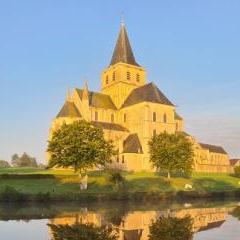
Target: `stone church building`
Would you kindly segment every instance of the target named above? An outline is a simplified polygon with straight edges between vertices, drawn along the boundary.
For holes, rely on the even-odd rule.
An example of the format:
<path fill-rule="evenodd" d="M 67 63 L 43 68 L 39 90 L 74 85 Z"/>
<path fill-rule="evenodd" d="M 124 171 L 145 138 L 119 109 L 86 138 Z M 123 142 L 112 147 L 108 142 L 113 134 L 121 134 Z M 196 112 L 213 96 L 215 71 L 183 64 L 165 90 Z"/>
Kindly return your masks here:
<path fill-rule="evenodd" d="M 67 94 L 66 100 L 62 108 L 52 123 L 50 133 L 50 138 L 53 131 L 59 127 L 64 122 L 68 124 L 74 121 L 82 119 L 89 121 L 94 125 L 103 129 L 106 138 L 112 140 L 118 150 L 119 154 L 112 162 L 112 167 L 128 170 L 139 171 L 152 171 L 153 169 L 149 161 L 149 150 L 148 143 L 152 136 L 165 131 L 169 133 L 184 131 L 184 125 L 183 118 L 176 112 L 176 107 L 153 82 L 148 82 L 145 69 L 136 62 L 125 27 L 122 23 L 121 28 L 111 61 L 109 66 L 103 70 L 101 78 L 101 92 L 94 92 L 89 90 L 86 82 L 82 89 L 77 88 Z M 198 143 L 193 137 L 189 136 L 194 145 L 195 156 L 194 163 L 194 167 L 195 171 L 210 172 L 230 172 L 231 169 L 228 155 L 222 147 Z"/>

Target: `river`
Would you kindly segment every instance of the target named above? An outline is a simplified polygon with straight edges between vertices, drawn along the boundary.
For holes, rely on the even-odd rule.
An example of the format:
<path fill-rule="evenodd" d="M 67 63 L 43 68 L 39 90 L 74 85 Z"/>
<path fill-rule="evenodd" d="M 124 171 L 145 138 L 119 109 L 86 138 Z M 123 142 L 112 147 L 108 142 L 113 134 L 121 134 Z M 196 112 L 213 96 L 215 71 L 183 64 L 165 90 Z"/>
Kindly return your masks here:
<path fill-rule="evenodd" d="M 99 231 L 103 226 L 109 229 L 116 235 L 118 240 L 148 240 L 151 232 L 150 226 L 158 219 L 164 219 L 171 220 L 184 219 L 187 215 L 191 222 L 191 230 L 194 240 L 240 240 L 240 203 L 236 200 L 223 201 L 203 200 L 205 201 L 181 202 L 170 202 L 166 201 L 154 202 L 115 202 L 79 203 L 37 204 L 0 204 L 0 240 L 10 240 L 14 239 L 21 240 L 50 240 L 69 239 L 80 239 L 93 240 L 90 236 L 82 239 L 75 234 L 80 234 L 83 226 L 89 226 L 93 229 Z M 71 226 L 79 226 L 79 233 L 75 232 L 74 238 L 71 231 Z M 170 229 L 172 236 L 178 233 L 178 227 L 172 228 L 170 223 Z M 64 230 L 64 237 L 59 237 L 62 233 L 56 232 L 60 228 L 53 228 L 53 226 L 57 227 L 62 226 L 61 230 Z M 188 240 L 178 236 L 176 239 Z M 169 236 L 165 239 L 174 239 L 174 237 Z M 185 223 L 183 221 L 176 226 Z M 158 236 L 160 240 L 165 238 Z"/>

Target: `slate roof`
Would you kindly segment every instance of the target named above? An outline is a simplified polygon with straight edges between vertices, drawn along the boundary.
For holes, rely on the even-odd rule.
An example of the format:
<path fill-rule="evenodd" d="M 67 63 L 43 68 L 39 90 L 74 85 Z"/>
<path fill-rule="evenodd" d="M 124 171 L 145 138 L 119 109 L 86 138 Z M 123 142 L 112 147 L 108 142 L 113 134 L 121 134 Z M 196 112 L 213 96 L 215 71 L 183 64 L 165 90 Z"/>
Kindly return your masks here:
<path fill-rule="evenodd" d="M 117 42 L 115 47 L 113 55 L 111 61 L 110 65 L 113 65 L 120 62 L 129 64 L 137 66 L 139 66 L 139 65 L 135 60 L 135 59 L 131 46 L 128 36 L 127 31 L 124 25 L 125 24 L 121 24 L 121 27 Z"/>
<path fill-rule="evenodd" d="M 115 110 L 117 109 L 112 100 L 110 96 L 108 95 L 96 92 L 91 92 L 90 90 L 88 95 L 89 99 L 89 105 L 94 107 L 99 108 L 110 109 Z M 82 99 L 83 91 L 83 89 L 76 89 L 77 92 L 80 98 Z"/>
<path fill-rule="evenodd" d="M 175 110 L 174 114 L 174 118 L 177 120 L 183 120 L 183 119 Z"/>
<path fill-rule="evenodd" d="M 227 152 L 220 146 L 213 145 L 201 143 L 199 143 L 202 148 L 207 149 L 211 152 L 219 153 L 223 154 L 227 154 Z"/>
<path fill-rule="evenodd" d="M 123 153 L 138 153 L 142 154 L 143 152 L 141 144 L 137 134 L 130 134 L 126 139 L 124 142 L 123 147 Z"/>
<path fill-rule="evenodd" d="M 57 116 L 57 118 L 62 117 L 81 117 L 81 115 L 74 103 L 70 101 L 66 101 L 60 111 Z"/>
<path fill-rule="evenodd" d="M 158 88 L 154 83 L 150 83 L 143 86 L 137 88 L 132 91 L 129 95 L 125 101 L 122 106 L 122 108 L 130 106 L 138 103 L 145 102 L 150 102 L 162 104 L 167 105 L 174 106 L 167 98 Z"/>
<path fill-rule="evenodd" d="M 220 227 L 225 221 L 226 220 L 222 220 L 222 221 L 213 222 L 208 224 L 207 226 L 202 227 L 197 231 L 199 232 L 209 230 L 211 229 Z"/>
<path fill-rule="evenodd" d="M 122 126 L 118 124 L 114 123 L 103 122 L 95 121 L 90 122 L 96 127 L 98 127 L 109 130 L 122 131 L 128 132 L 128 130 Z"/>
<path fill-rule="evenodd" d="M 239 161 L 240 163 L 240 159 L 230 159 L 230 164 L 233 166 L 237 164 Z"/>

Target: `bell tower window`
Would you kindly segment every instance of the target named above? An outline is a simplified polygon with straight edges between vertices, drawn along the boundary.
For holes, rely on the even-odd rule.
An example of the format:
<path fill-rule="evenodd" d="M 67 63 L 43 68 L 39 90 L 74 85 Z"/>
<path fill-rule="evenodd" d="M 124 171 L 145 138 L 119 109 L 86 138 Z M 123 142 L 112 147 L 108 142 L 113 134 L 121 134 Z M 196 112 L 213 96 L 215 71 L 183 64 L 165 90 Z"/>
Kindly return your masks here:
<path fill-rule="evenodd" d="M 112 80 L 115 81 L 116 77 L 116 75 L 115 70 L 112 75 Z"/>
<path fill-rule="evenodd" d="M 138 74 L 136 74 L 136 81 L 139 82 L 140 82 L 140 75 Z"/>
<path fill-rule="evenodd" d="M 129 71 L 127 71 L 127 80 L 130 80 L 131 76 Z"/>
<path fill-rule="evenodd" d="M 108 84 L 109 80 L 108 75 L 106 77 L 106 84 Z"/>

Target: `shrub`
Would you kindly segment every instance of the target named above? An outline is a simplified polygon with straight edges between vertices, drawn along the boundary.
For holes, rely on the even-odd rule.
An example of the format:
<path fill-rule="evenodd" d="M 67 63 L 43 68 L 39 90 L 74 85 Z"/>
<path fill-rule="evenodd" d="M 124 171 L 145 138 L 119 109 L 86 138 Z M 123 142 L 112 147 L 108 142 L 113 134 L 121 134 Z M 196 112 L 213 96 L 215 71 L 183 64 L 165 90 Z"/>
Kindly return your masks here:
<path fill-rule="evenodd" d="M 5 173 L 7 174 L 0 174 L 0 179 L 54 179 L 55 177 L 54 175 L 50 174 L 11 174 Z"/>
<path fill-rule="evenodd" d="M 115 185 L 116 188 L 118 188 L 123 185 L 124 181 L 125 183 L 125 179 L 122 175 L 121 172 L 117 171 L 113 171 L 115 172 L 110 173 L 109 182 Z"/>
<path fill-rule="evenodd" d="M 236 177 L 240 177 L 240 166 L 236 166 L 235 168 L 234 166 L 234 174 Z"/>
<path fill-rule="evenodd" d="M 23 193 L 18 192 L 15 188 L 8 186 L 6 186 L 4 190 L 0 194 L 0 200 L 2 201 L 11 202 L 24 201 L 28 200 L 28 195 Z"/>

